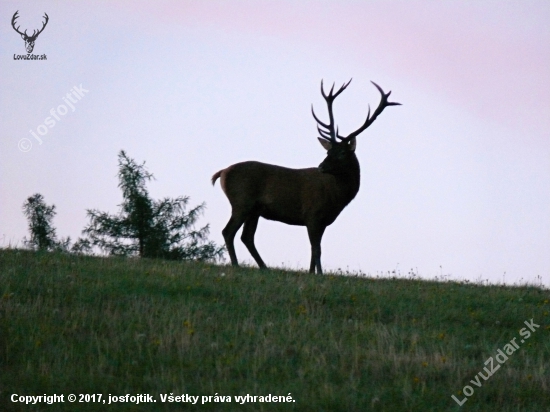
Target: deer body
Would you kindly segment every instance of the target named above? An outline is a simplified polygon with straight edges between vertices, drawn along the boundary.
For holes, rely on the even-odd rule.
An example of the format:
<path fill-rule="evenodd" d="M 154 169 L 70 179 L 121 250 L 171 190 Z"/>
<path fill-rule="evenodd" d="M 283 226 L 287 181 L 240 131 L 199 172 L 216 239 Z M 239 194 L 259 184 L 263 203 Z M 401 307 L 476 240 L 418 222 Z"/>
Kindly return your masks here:
<path fill-rule="evenodd" d="M 329 174 L 323 173 L 317 168 L 294 169 L 253 161 L 234 164 L 218 172 L 213 178 L 213 182 L 221 176 L 221 185 L 232 206 L 257 212 L 260 217 L 292 225 L 306 226 L 317 221 L 327 226 L 332 224 L 343 208 L 357 195 L 359 187 L 359 166 L 357 161 L 355 178 L 351 181 Z"/>
<path fill-rule="evenodd" d="M 333 223 L 344 208 L 351 202 L 358 192 L 360 184 L 360 166 L 355 154 L 356 136 L 372 123 L 385 106 L 397 104 L 387 102 L 389 93 L 385 95 L 378 86 L 383 98 L 377 111 L 370 118 L 370 109 L 364 126 L 343 139 L 334 128 L 332 110 L 332 102 L 347 86 L 349 82 L 334 95 L 332 88 L 328 96 L 321 89 L 329 108 L 330 124 L 324 124 L 312 113 L 319 124 L 320 142 L 327 151 L 327 158 L 316 168 L 294 169 L 253 161 L 238 163 L 217 172 L 212 178 L 213 185 L 219 177 L 221 186 L 230 202 L 232 209 L 231 218 L 222 232 L 232 264 L 238 266 L 234 245 L 234 238 L 240 227 L 244 225 L 241 239 L 261 269 L 267 267 L 254 246 L 254 237 L 259 217 L 292 225 L 306 226 L 311 246 L 311 255 L 310 272 L 322 273 L 321 260 L 321 240 L 327 226 Z M 341 141 L 336 141 L 337 136 Z"/>

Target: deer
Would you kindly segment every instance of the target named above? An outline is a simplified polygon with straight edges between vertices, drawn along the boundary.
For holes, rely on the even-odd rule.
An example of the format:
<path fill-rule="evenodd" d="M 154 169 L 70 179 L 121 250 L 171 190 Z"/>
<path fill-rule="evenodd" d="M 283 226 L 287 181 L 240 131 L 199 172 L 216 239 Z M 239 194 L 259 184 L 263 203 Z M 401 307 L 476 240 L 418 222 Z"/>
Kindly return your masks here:
<path fill-rule="evenodd" d="M 212 176 L 211 181 L 213 185 L 220 178 L 221 187 L 229 201 L 232 209 L 230 218 L 222 233 L 233 266 L 239 266 L 234 247 L 234 237 L 242 225 L 243 227 L 241 239 L 261 270 L 266 269 L 266 265 L 260 256 L 254 244 L 254 238 L 260 216 L 261 218 L 306 227 L 311 247 L 310 273 L 322 274 L 321 257 L 321 241 L 326 228 L 333 223 L 342 211 L 355 197 L 359 190 L 360 182 L 360 165 L 355 153 L 357 136 L 367 129 L 376 119 L 386 107 L 401 104 L 387 101 L 392 91 L 385 93 L 380 86 L 372 82 L 381 94 L 379 105 L 371 115 L 369 104 L 367 117 L 363 125 L 347 136 L 341 136 L 334 122 L 333 101 L 351 84 L 351 79 L 334 92 L 335 83 L 326 95 L 321 79 L 321 92 L 328 109 L 328 123 L 321 121 L 316 115 L 312 104 L 311 111 L 317 124 L 318 140 L 327 153 L 325 158 L 318 167 L 295 169 L 253 161 L 239 162 L 219 171 Z"/>
<path fill-rule="evenodd" d="M 41 29 L 37 31 L 38 30 L 33 30 L 33 33 L 30 37 L 27 33 L 27 30 L 24 32 L 19 31 L 19 25 L 17 28 L 15 27 L 16 21 L 18 17 L 18 10 L 13 15 L 11 23 L 13 28 L 17 33 L 21 35 L 21 36 L 25 42 L 25 46 L 28 53 L 32 53 L 35 43 L 36 39 L 46 26 L 49 20 L 48 14 L 44 13 L 44 17 L 45 21 Z"/>

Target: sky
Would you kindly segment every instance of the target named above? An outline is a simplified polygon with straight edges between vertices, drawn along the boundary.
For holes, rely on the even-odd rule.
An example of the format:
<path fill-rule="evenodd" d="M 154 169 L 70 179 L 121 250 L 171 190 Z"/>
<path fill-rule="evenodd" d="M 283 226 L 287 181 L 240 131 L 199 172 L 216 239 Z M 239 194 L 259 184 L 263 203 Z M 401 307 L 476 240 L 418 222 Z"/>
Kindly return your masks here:
<path fill-rule="evenodd" d="M 323 268 L 377 276 L 400 275 L 513 284 L 523 283 L 550 284 L 550 1 L 495 1 L 278 1 L 80 1 L 0 2 L 0 247 L 19 246 L 29 230 L 21 206 L 30 195 L 39 193 L 58 210 L 54 222 L 59 237 L 78 238 L 87 222 L 86 208 L 116 213 L 122 199 L 117 184 L 117 153 L 122 149 L 138 162 L 144 161 L 156 179 L 147 186 L 153 198 L 190 196 L 192 206 L 206 201 L 207 208 L 199 223 L 210 223 L 210 238 L 222 245 L 221 231 L 229 219 L 231 208 L 218 183 L 213 188 L 209 178 L 217 171 L 240 161 L 253 160 L 294 168 L 317 167 L 326 153 L 317 140 L 316 124 L 310 112 L 312 103 L 320 117 L 327 118 L 326 106 L 320 92 L 320 82 L 339 85 L 354 79 L 334 103 L 335 120 L 344 135 L 362 125 L 369 106 L 377 107 L 380 95 L 369 81 L 374 81 L 403 106 L 388 107 L 358 139 L 357 154 L 362 169 L 359 193 L 323 235 Z M 267 265 L 301 270 L 309 268 L 310 248 L 305 228 L 261 219 L 256 234 L 256 246 Z M 47 56 L 46 60 L 19 60 L 17 56 L 26 54 L 24 42 L 10 25 L 16 11 L 21 29 L 40 29 L 46 12 L 50 21 L 36 40 L 33 54 Z M 81 93 L 53 125 L 47 119 L 77 89 Z M 238 258 L 242 263 L 255 264 L 237 235 L 235 244 Z"/>

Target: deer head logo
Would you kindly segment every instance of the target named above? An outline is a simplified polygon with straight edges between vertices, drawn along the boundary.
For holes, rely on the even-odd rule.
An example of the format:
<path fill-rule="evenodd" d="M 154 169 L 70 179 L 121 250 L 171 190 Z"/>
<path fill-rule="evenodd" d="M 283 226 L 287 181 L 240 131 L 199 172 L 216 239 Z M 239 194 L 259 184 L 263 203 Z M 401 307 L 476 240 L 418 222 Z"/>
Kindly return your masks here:
<path fill-rule="evenodd" d="M 20 26 L 15 27 L 16 21 L 18 17 L 18 11 L 16 11 L 13 16 L 12 21 L 12 26 L 17 33 L 19 33 L 25 42 L 25 46 L 28 53 L 32 53 L 35 43 L 37 36 L 43 31 L 47 24 L 49 19 L 48 14 L 44 13 L 45 22 L 40 30 L 33 30 L 33 34 L 29 36 L 26 29 L 25 32 L 21 32 L 19 29 Z"/>

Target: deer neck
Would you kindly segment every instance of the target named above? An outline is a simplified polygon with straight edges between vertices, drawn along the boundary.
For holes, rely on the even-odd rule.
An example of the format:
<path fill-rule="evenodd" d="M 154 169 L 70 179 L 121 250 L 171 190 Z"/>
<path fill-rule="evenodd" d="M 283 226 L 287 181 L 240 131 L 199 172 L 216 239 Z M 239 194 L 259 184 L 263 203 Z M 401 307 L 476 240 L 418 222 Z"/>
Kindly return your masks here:
<path fill-rule="evenodd" d="M 357 158 L 354 155 L 353 157 L 346 166 L 346 167 L 336 172 L 332 173 L 336 178 L 338 183 L 338 187 L 342 195 L 342 199 L 345 205 L 346 205 L 355 197 L 358 192 L 360 185 L 360 166 Z"/>

